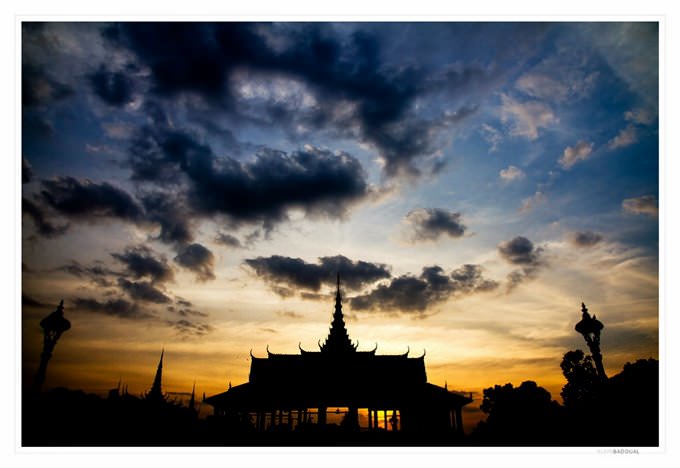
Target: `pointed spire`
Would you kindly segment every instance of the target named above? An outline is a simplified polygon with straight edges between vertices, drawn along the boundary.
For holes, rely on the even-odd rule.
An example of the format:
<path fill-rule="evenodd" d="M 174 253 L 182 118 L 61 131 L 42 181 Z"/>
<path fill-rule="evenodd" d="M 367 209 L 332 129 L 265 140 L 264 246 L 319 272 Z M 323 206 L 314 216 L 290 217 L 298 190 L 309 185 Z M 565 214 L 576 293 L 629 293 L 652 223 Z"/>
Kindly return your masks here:
<path fill-rule="evenodd" d="M 448 390 L 447 380 L 446 382 L 445 380 L 445 385 L 444 389 L 447 390 Z"/>
<path fill-rule="evenodd" d="M 192 391 L 189 404 L 189 408 L 193 413 L 195 410 L 195 379 L 194 381 Z"/>
<path fill-rule="evenodd" d="M 335 308 L 329 334 L 324 344 L 320 346 L 321 351 L 330 352 L 352 352 L 356 350 L 356 346 L 352 345 L 346 329 L 342 309 L 342 298 L 340 290 L 340 275 L 338 272 L 337 277 L 337 286 L 335 304 Z"/>
<path fill-rule="evenodd" d="M 162 374 L 164 351 L 163 347 L 156 373 L 152 386 L 150 390 L 146 396 L 147 399 L 156 400 L 164 400 L 165 398 L 162 392 Z"/>

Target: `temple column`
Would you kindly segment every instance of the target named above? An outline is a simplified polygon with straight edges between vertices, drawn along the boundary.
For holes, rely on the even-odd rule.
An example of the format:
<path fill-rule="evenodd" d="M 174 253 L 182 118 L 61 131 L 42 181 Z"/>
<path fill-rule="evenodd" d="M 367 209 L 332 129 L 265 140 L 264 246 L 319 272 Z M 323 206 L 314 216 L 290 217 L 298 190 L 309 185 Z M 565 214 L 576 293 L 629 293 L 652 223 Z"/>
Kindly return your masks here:
<path fill-rule="evenodd" d="M 387 412 L 387 410 L 383 410 L 383 417 L 384 427 L 387 432 L 388 429 Z"/>
<path fill-rule="evenodd" d="M 368 428 L 370 432 L 373 428 L 372 419 L 372 411 L 369 407 L 368 410 Z"/>
<path fill-rule="evenodd" d="M 378 420 L 378 412 L 375 408 L 373 411 L 374 423 L 374 428 L 376 431 L 379 427 Z"/>
<path fill-rule="evenodd" d="M 456 420 L 456 429 L 459 435 L 464 435 L 462 416 L 462 407 L 457 407 L 455 408 Z"/>
<path fill-rule="evenodd" d="M 327 420 L 326 416 L 326 412 L 327 408 L 325 407 L 319 407 L 318 410 L 318 424 L 321 425 L 325 425 Z"/>

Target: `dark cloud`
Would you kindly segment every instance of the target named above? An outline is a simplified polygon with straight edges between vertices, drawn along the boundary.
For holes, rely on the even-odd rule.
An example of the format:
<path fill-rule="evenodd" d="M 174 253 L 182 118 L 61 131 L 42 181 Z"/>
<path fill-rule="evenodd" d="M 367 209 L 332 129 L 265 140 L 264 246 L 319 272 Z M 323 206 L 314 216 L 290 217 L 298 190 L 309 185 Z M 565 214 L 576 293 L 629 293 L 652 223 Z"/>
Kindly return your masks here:
<path fill-rule="evenodd" d="M 545 265 L 543 257 L 543 248 L 534 246 L 530 240 L 522 236 L 518 236 L 510 240 L 502 242 L 498 245 L 498 250 L 501 257 L 512 265 L 516 265 L 522 267 L 508 274 L 506 288 L 508 293 L 523 282 L 529 279 L 533 279 L 536 275 L 539 269 Z"/>
<path fill-rule="evenodd" d="M 146 246 L 140 245 L 141 246 L 127 247 L 123 253 L 111 253 L 111 256 L 122 263 L 126 268 L 127 273 L 135 279 L 148 278 L 153 283 L 165 283 L 174 279 L 174 272 L 172 268 L 164 257 L 156 258 L 154 252 Z"/>
<path fill-rule="evenodd" d="M 539 264 L 540 260 L 540 256 L 542 252 L 542 248 L 535 248 L 532 242 L 528 239 L 522 236 L 518 236 L 510 240 L 502 242 L 498 245 L 498 250 L 502 258 L 514 265 L 520 265 L 535 266 Z"/>
<path fill-rule="evenodd" d="M 52 121 L 43 115 L 37 115 L 31 112 L 24 112 L 22 115 L 22 143 L 32 139 L 43 139 L 52 137 L 55 131 Z"/>
<path fill-rule="evenodd" d="M 375 37 L 368 33 L 356 32 L 346 44 L 328 28 L 315 23 L 299 24 L 294 27 L 249 23 L 135 23 L 116 24 L 105 31 L 105 37 L 135 53 L 140 61 L 151 69 L 154 86 L 153 91 L 160 95 L 172 95 L 185 92 L 194 92 L 212 100 L 220 97 L 220 104 L 229 103 L 232 97 L 228 78 L 235 70 L 243 68 L 273 74 L 281 74 L 304 80 L 320 92 L 333 97 L 342 97 L 358 101 L 361 108 L 359 112 L 365 122 L 381 122 L 393 120 L 401 114 L 416 94 L 416 84 L 421 76 L 412 69 L 385 70 L 379 60 L 379 45 Z M 277 50 L 268 39 L 288 45 Z"/>
<path fill-rule="evenodd" d="M 166 323 L 170 326 L 177 330 L 181 335 L 199 337 L 204 336 L 208 334 L 214 330 L 213 326 L 209 324 L 200 322 L 195 322 L 185 319 L 181 319 L 176 321 L 167 321 Z"/>
<path fill-rule="evenodd" d="M 29 63 L 24 63 L 22 67 L 22 104 L 25 109 L 45 106 L 73 95 L 73 90 L 68 86 L 59 82 L 49 75 L 43 67 Z"/>
<path fill-rule="evenodd" d="M 436 292 L 436 283 L 432 289 L 425 279 L 405 275 L 394 279 L 388 285 L 380 285 L 369 293 L 365 295 L 357 296 L 351 299 L 350 303 L 353 310 L 361 311 L 370 310 L 378 310 L 388 312 L 424 312 L 428 307 L 441 300 L 441 295 Z"/>
<path fill-rule="evenodd" d="M 198 281 L 206 281 L 215 279 L 214 270 L 214 265 L 215 261 L 213 253 L 208 249 L 200 244 L 194 243 L 181 248 L 174 260 L 179 265 L 195 273 Z"/>
<path fill-rule="evenodd" d="M 160 225 L 160 232 L 158 236 L 159 240 L 165 243 L 183 245 L 192 242 L 194 238 L 191 222 L 192 217 L 186 208 L 181 194 L 169 192 L 161 192 L 157 191 L 143 194 L 140 198 L 145 209 L 145 219 Z"/>
<path fill-rule="evenodd" d="M 87 76 L 94 93 L 109 105 L 116 106 L 121 106 L 131 101 L 133 90 L 133 84 L 131 79 L 124 73 L 111 71 L 102 63 L 97 71 Z"/>
<path fill-rule="evenodd" d="M 481 266 L 469 264 L 466 264 L 461 267 L 451 272 L 451 278 L 454 291 L 466 293 L 473 292 L 481 292 L 495 290 L 499 285 L 499 283 L 493 280 L 484 279 L 482 276 L 483 271 Z"/>
<path fill-rule="evenodd" d="M 46 304 L 45 304 L 22 292 L 22 306 L 29 307 L 41 308 L 50 307 Z"/>
<path fill-rule="evenodd" d="M 179 297 L 176 297 L 176 304 L 180 306 L 187 307 L 191 307 L 192 305 L 192 303 L 191 302 Z"/>
<path fill-rule="evenodd" d="M 111 276 L 117 276 L 120 274 L 101 265 L 87 266 L 82 265 L 76 261 L 71 261 L 69 264 L 60 266 L 56 270 L 68 273 L 79 278 L 84 278 L 90 280 L 95 284 L 102 287 L 107 287 L 112 285 Z"/>
<path fill-rule="evenodd" d="M 260 149 L 251 160 L 245 163 L 226 156 L 217 157 L 210 147 L 200 142 L 193 135 L 171 129 L 146 127 L 139 132 L 130 150 L 129 162 L 135 180 L 177 185 L 173 207 L 185 207 L 197 216 L 226 216 L 234 222 L 262 222 L 268 230 L 277 222 L 287 219 L 287 211 L 292 208 L 302 208 L 308 215 L 343 216 L 351 204 L 362 200 L 370 194 L 365 172 L 358 160 L 346 153 L 337 153 L 309 146 L 289 154 L 265 148 Z M 169 210 L 159 210 L 160 215 L 152 219 L 162 223 Z M 150 212 L 150 204 L 159 205 L 158 201 L 149 200 L 144 202 Z"/>
<path fill-rule="evenodd" d="M 193 309 L 186 307 L 182 307 L 178 308 L 174 306 L 168 306 L 167 309 L 170 312 L 175 313 L 183 317 L 208 317 L 210 314 L 203 312 Z"/>
<path fill-rule="evenodd" d="M 425 119 L 409 116 L 397 122 L 385 124 L 375 127 L 369 126 L 363 128 L 363 141 L 370 143 L 377 147 L 380 156 L 384 163 L 383 171 L 389 178 L 402 175 L 416 177 L 421 175 L 422 171 L 416 163 L 436 154 L 447 144 L 450 137 L 445 131 L 448 127 L 476 113 L 477 107 L 463 107 L 452 113 L 445 113 L 432 119 Z M 434 159 L 429 168 L 430 174 L 437 175 L 444 167 L 445 163 L 440 159 Z"/>
<path fill-rule="evenodd" d="M 278 311 L 277 310 L 276 315 L 281 317 L 295 319 L 299 319 L 304 318 L 304 315 L 293 311 Z"/>
<path fill-rule="evenodd" d="M 82 298 L 78 297 L 73 300 L 73 308 L 84 310 L 90 312 L 114 316 L 129 319 L 148 319 L 155 316 L 147 311 L 142 309 L 137 303 L 131 302 L 121 298 L 115 298 L 107 300 L 103 302 L 90 298 Z"/>
<path fill-rule="evenodd" d="M 476 106 L 461 107 L 457 112 L 443 112 L 429 119 L 416 118 L 412 110 L 418 97 L 428 93 L 461 95 L 494 82 L 494 75 L 479 67 L 451 67 L 443 74 L 433 74 L 431 70 L 403 64 L 391 64 L 384 60 L 379 25 L 349 34 L 341 34 L 331 25 L 318 24 L 202 23 L 134 23 L 113 24 L 103 34 L 111 43 L 131 51 L 140 65 L 151 70 L 151 91 L 162 100 L 186 93 L 202 97 L 206 103 L 243 119 L 251 118 L 296 133 L 302 128 L 351 135 L 375 147 L 384 163 L 385 175 L 392 176 L 402 174 L 419 175 L 416 161 L 433 155 L 447 143 L 446 128 L 475 112 Z M 278 80 L 292 94 L 287 99 L 264 97 L 256 99 L 242 96 L 238 88 L 244 83 L 257 83 L 258 79 L 270 85 Z M 300 95 L 307 93 L 323 105 L 304 106 Z"/>
<path fill-rule="evenodd" d="M 189 91 L 201 94 L 211 99 L 219 98 L 228 91 L 226 87 L 227 69 L 247 51 L 256 52 L 260 41 L 252 42 L 258 38 L 252 35 L 248 38 L 247 27 L 241 27 L 241 23 L 232 23 L 234 28 L 227 26 L 224 30 L 231 31 L 235 41 L 229 45 L 232 50 L 231 55 L 228 50 L 222 51 L 222 46 L 216 38 L 216 26 L 205 23 L 184 23 L 180 22 L 154 23 L 133 22 L 135 23 L 118 23 L 104 30 L 104 37 L 117 44 L 125 47 L 134 52 L 142 63 L 151 70 L 153 83 L 152 91 L 157 94 L 166 96 Z M 231 42 L 225 37 L 223 41 Z"/>
<path fill-rule="evenodd" d="M 297 289 L 304 289 L 318 292 L 322 284 L 335 285 L 337 273 L 341 275 L 342 286 L 351 290 L 358 290 L 365 286 L 390 277 L 390 273 L 387 265 L 360 261 L 353 261 L 341 255 L 330 257 L 320 257 L 317 264 L 308 263 L 301 259 L 275 255 L 270 257 L 258 257 L 254 259 L 246 259 L 245 263 L 253 269 L 255 273 L 276 288 L 275 292 L 285 297 Z M 282 291 L 281 286 L 287 286 Z"/>
<path fill-rule="evenodd" d="M 404 275 L 392 279 L 389 283 L 379 285 L 367 294 L 357 296 L 351 299 L 350 304 L 352 309 L 358 311 L 366 311 L 371 310 L 392 313 L 400 312 L 425 314 L 429 308 L 452 297 L 477 292 L 485 292 L 495 289 L 498 285 L 496 281 L 487 280 L 482 277 L 481 267 L 477 265 L 464 265 L 447 276 L 441 267 L 437 266 L 424 267 L 419 277 Z"/>
<path fill-rule="evenodd" d="M 246 259 L 244 263 L 253 269 L 257 275 L 273 285 L 285 284 L 293 288 L 299 288 L 317 291 L 320 289 L 322 281 L 321 270 L 319 265 L 309 264 L 300 258 L 294 258 L 275 255 L 268 257 L 258 257 L 254 259 Z"/>
<path fill-rule="evenodd" d="M 405 221 L 412 226 L 411 240 L 416 241 L 434 241 L 438 239 L 443 235 L 455 238 L 463 236 L 466 230 L 466 226 L 462 224 L 460 213 L 456 213 L 436 208 L 421 208 L 413 210 L 406 215 Z"/>
<path fill-rule="evenodd" d="M 96 183 L 86 179 L 81 180 L 71 177 L 59 177 L 42 181 L 43 189 L 41 193 L 45 201 L 58 212 L 69 217 L 86 220 L 94 220 L 98 218 L 116 218 L 128 221 L 139 222 L 143 220 L 143 210 L 139 203 L 127 192 L 107 182 Z"/>
<path fill-rule="evenodd" d="M 132 282 L 122 278 L 118 278 L 118 286 L 129 295 L 131 299 L 136 300 L 161 304 L 172 302 L 172 300 L 152 284 L 152 283 L 144 281 Z"/>
<path fill-rule="evenodd" d="M 229 247 L 238 249 L 243 247 L 239 239 L 229 234 L 221 232 L 218 232 L 216 238 L 215 236 L 214 242 Z"/>
<path fill-rule="evenodd" d="M 624 211 L 632 214 L 645 215 L 652 217 L 658 217 L 658 205 L 656 196 L 652 195 L 645 195 L 640 197 L 625 199 L 622 203 L 622 207 Z"/>
<path fill-rule="evenodd" d="M 591 247 L 599 243 L 604 237 L 600 234 L 595 232 L 589 231 L 582 232 L 578 231 L 569 234 L 568 239 L 574 246 L 579 247 Z"/>
<path fill-rule="evenodd" d="M 34 177 L 34 173 L 31 165 L 27 159 L 26 158 L 22 158 L 22 184 L 30 183 Z"/>
<path fill-rule="evenodd" d="M 22 198 L 22 212 L 30 217 L 33 221 L 39 235 L 48 238 L 56 237 L 63 234 L 68 230 L 69 226 L 68 224 L 60 225 L 56 225 L 49 221 L 48 216 L 44 209 L 37 204 L 26 198 Z"/>
<path fill-rule="evenodd" d="M 319 257 L 320 268 L 325 271 L 325 277 L 333 278 L 335 273 L 340 273 L 342 284 L 345 288 L 352 290 L 357 290 L 362 288 L 379 280 L 389 278 L 391 274 L 387 265 L 378 263 L 373 263 L 360 260 L 353 261 L 342 255 L 330 257 Z"/>

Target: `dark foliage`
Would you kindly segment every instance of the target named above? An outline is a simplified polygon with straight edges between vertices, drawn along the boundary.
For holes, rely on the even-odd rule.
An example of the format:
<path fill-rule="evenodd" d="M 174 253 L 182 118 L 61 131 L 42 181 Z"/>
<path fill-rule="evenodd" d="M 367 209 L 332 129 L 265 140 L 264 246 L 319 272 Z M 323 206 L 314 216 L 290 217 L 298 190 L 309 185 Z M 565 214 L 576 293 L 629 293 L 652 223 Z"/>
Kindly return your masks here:
<path fill-rule="evenodd" d="M 482 411 L 488 415 L 487 420 L 480 423 L 475 430 L 472 439 L 484 445 L 536 446 L 559 445 L 563 438 L 561 427 L 562 409 L 558 403 L 553 400 L 549 392 L 532 381 L 526 381 L 516 388 L 509 383 L 502 386 L 496 385 L 483 391 L 483 401 L 480 407 Z"/>

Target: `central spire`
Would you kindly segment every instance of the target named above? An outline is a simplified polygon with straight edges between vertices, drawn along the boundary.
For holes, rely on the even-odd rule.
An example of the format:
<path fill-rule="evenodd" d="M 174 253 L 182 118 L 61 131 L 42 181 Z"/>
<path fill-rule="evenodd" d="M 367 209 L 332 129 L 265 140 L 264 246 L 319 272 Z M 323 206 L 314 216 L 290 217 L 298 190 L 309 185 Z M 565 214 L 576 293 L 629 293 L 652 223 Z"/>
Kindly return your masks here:
<path fill-rule="evenodd" d="M 342 353 L 345 352 L 353 352 L 356 350 L 356 346 L 352 345 L 346 329 L 342 309 L 342 299 L 340 289 L 340 275 L 338 272 L 337 277 L 337 285 L 335 305 L 335 309 L 328 337 L 325 342 L 321 347 L 321 351 L 326 352 Z"/>

